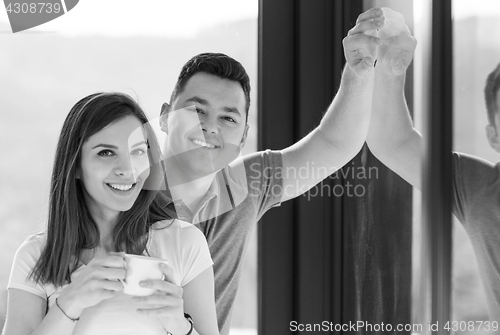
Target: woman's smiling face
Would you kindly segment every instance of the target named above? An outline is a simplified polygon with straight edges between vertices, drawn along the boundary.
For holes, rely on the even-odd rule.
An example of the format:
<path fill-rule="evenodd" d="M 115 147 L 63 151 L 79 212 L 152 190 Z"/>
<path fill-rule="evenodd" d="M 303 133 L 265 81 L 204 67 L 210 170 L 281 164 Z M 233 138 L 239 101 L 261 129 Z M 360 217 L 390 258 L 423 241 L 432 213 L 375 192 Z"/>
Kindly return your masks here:
<path fill-rule="evenodd" d="M 80 168 L 78 175 L 84 187 L 86 203 L 93 217 L 98 216 L 104 216 L 108 217 L 130 209 L 136 200 L 149 173 L 149 161 L 147 151 L 147 144 L 140 120 L 134 116 L 130 115 L 116 121 L 90 137 L 82 146 Z"/>

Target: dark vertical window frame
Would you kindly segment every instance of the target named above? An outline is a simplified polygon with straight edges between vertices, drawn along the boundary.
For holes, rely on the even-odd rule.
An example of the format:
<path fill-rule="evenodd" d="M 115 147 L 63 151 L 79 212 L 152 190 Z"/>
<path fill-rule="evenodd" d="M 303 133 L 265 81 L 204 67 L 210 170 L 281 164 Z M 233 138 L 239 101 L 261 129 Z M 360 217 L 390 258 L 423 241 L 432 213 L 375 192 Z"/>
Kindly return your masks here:
<path fill-rule="evenodd" d="M 452 141 L 453 81 L 452 68 L 453 64 L 452 35 L 452 13 L 451 0 L 433 0 L 432 5 L 432 25 L 431 58 L 428 78 L 432 78 L 428 86 L 429 106 L 425 124 L 426 152 L 423 170 L 422 202 L 423 206 L 423 245 L 428 247 L 428 252 L 423 260 L 423 275 L 429 275 L 430 283 L 430 316 L 433 323 L 439 322 L 439 330 L 431 333 L 436 334 L 449 334 L 450 332 L 442 327 L 451 319 L 452 231 L 452 202 L 451 198 L 452 182 L 451 176 L 452 168 Z"/>
<path fill-rule="evenodd" d="M 259 0 L 258 83 L 258 149 L 277 148 L 285 148 L 294 142 L 295 78 L 295 35 L 295 6 L 294 1 Z M 295 300 L 294 279 L 294 240 L 295 218 L 294 201 L 289 201 L 278 208 L 271 210 L 261 219 L 258 230 L 258 335 L 289 333 L 289 323 L 293 320 Z"/>

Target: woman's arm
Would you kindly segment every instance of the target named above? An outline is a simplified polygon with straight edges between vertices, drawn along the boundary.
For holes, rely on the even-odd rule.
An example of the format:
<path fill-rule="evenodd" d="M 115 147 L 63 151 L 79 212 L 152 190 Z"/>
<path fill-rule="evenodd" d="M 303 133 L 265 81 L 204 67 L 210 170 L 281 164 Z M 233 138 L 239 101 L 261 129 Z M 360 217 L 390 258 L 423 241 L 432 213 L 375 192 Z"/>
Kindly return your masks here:
<path fill-rule="evenodd" d="M 219 334 L 216 314 L 214 292 L 214 277 L 213 268 L 210 267 L 204 271 L 183 287 L 183 291 L 184 307 L 185 313 L 189 314 L 193 319 L 195 328 L 199 334 L 206 335 Z"/>
<path fill-rule="evenodd" d="M 2 335 L 20 335 L 43 334 L 54 334 L 63 335 L 72 333 L 75 323 L 69 319 L 55 306 L 50 309 L 49 313 L 45 316 L 46 308 L 46 300 L 41 297 L 29 292 L 20 289 L 10 288 L 8 292 L 7 317 Z"/>

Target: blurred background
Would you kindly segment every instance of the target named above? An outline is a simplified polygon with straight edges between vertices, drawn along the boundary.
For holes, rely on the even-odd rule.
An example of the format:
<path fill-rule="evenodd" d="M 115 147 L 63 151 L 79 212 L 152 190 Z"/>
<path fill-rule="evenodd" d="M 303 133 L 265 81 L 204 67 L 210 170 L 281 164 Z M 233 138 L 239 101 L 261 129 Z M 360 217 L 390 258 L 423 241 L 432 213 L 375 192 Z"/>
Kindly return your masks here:
<path fill-rule="evenodd" d="M 14 254 L 26 236 L 44 227 L 45 223 L 50 178 L 55 148 L 61 126 L 71 107 L 81 98 L 91 93 L 101 91 L 122 91 L 135 98 L 151 118 L 158 117 L 162 103 L 168 100 L 182 66 L 191 57 L 202 52 L 223 52 L 240 61 L 246 69 L 251 79 L 253 96 L 249 119 L 250 131 L 244 154 L 256 150 L 257 34 L 258 0 L 182 0 L 145 0 L 141 1 L 123 0 L 83 0 L 73 9 L 57 19 L 26 31 L 12 34 L 5 9 L 0 9 L 0 116 L 0 251 L 0 329 L 3 328 L 6 305 L 6 288 Z M 257 325 L 256 245 L 254 233 L 245 267 L 233 318 L 233 335 L 255 334 Z"/>

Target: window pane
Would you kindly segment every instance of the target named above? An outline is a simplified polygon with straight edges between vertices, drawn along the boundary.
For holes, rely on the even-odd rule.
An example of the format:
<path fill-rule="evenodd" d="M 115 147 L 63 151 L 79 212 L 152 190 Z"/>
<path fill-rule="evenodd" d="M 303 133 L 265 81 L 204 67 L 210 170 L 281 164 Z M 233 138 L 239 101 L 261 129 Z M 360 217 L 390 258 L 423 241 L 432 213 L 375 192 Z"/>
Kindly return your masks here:
<path fill-rule="evenodd" d="M 500 61 L 500 45 L 496 42 L 500 41 L 500 8 L 496 0 L 481 0 L 477 1 L 453 0 L 454 29 L 454 58 L 454 151 L 473 155 L 494 162 L 498 161 L 498 154 L 489 146 L 485 133 L 485 127 L 488 123 L 487 113 L 485 108 L 484 89 L 487 75 L 495 68 Z M 482 275 L 488 277 L 484 272 L 485 268 L 479 267 L 475 257 L 480 257 L 478 251 L 489 246 L 478 242 L 474 249 L 469 241 L 477 234 L 489 234 L 494 232 L 479 231 L 478 227 L 487 223 L 477 221 L 469 223 L 470 227 L 466 231 L 460 222 L 454 217 L 453 256 L 453 300 L 453 319 L 457 321 L 475 321 L 488 320 L 487 296 L 484 283 L 481 279 Z M 464 172 L 463 180 L 472 180 L 474 171 L 469 171 L 469 176 Z M 474 332 L 456 332 L 456 334 L 482 334 L 476 328 Z"/>
<path fill-rule="evenodd" d="M 6 287 L 14 253 L 27 235 L 45 225 L 50 176 L 57 138 L 64 119 L 74 103 L 84 96 L 96 91 L 122 91 L 137 99 L 150 118 L 158 117 L 162 103 L 168 100 L 182 65 L 195 54 L 208 51 L 225 53 L 240 61 L 248 71 L 252 85 L 252 104 L 249 117 L 250 129 L 244 153 L 256 151 L 257 125 L 256 97 L 257 87 L 257 26 L 258 0 L 193 0 L 177 1 L 155 0 L 144 1 L 120 0 L 86 0 L 80 2 L 67 14 L 47 23 L 23 32 L 12 34 L 6 11 L 0 10 L 0 42 L 2 49 L 0 56 L 0 138 L 4 144 L 1 149 L 0 172 L 0 269 L 0 328 L 3 327 L 6 304 Z M 251 328 L 255 334 L 257 325 L 256 296 L 256 242 L 251 243 L 233 317 L 233 327 L 238 328 Z"/>

